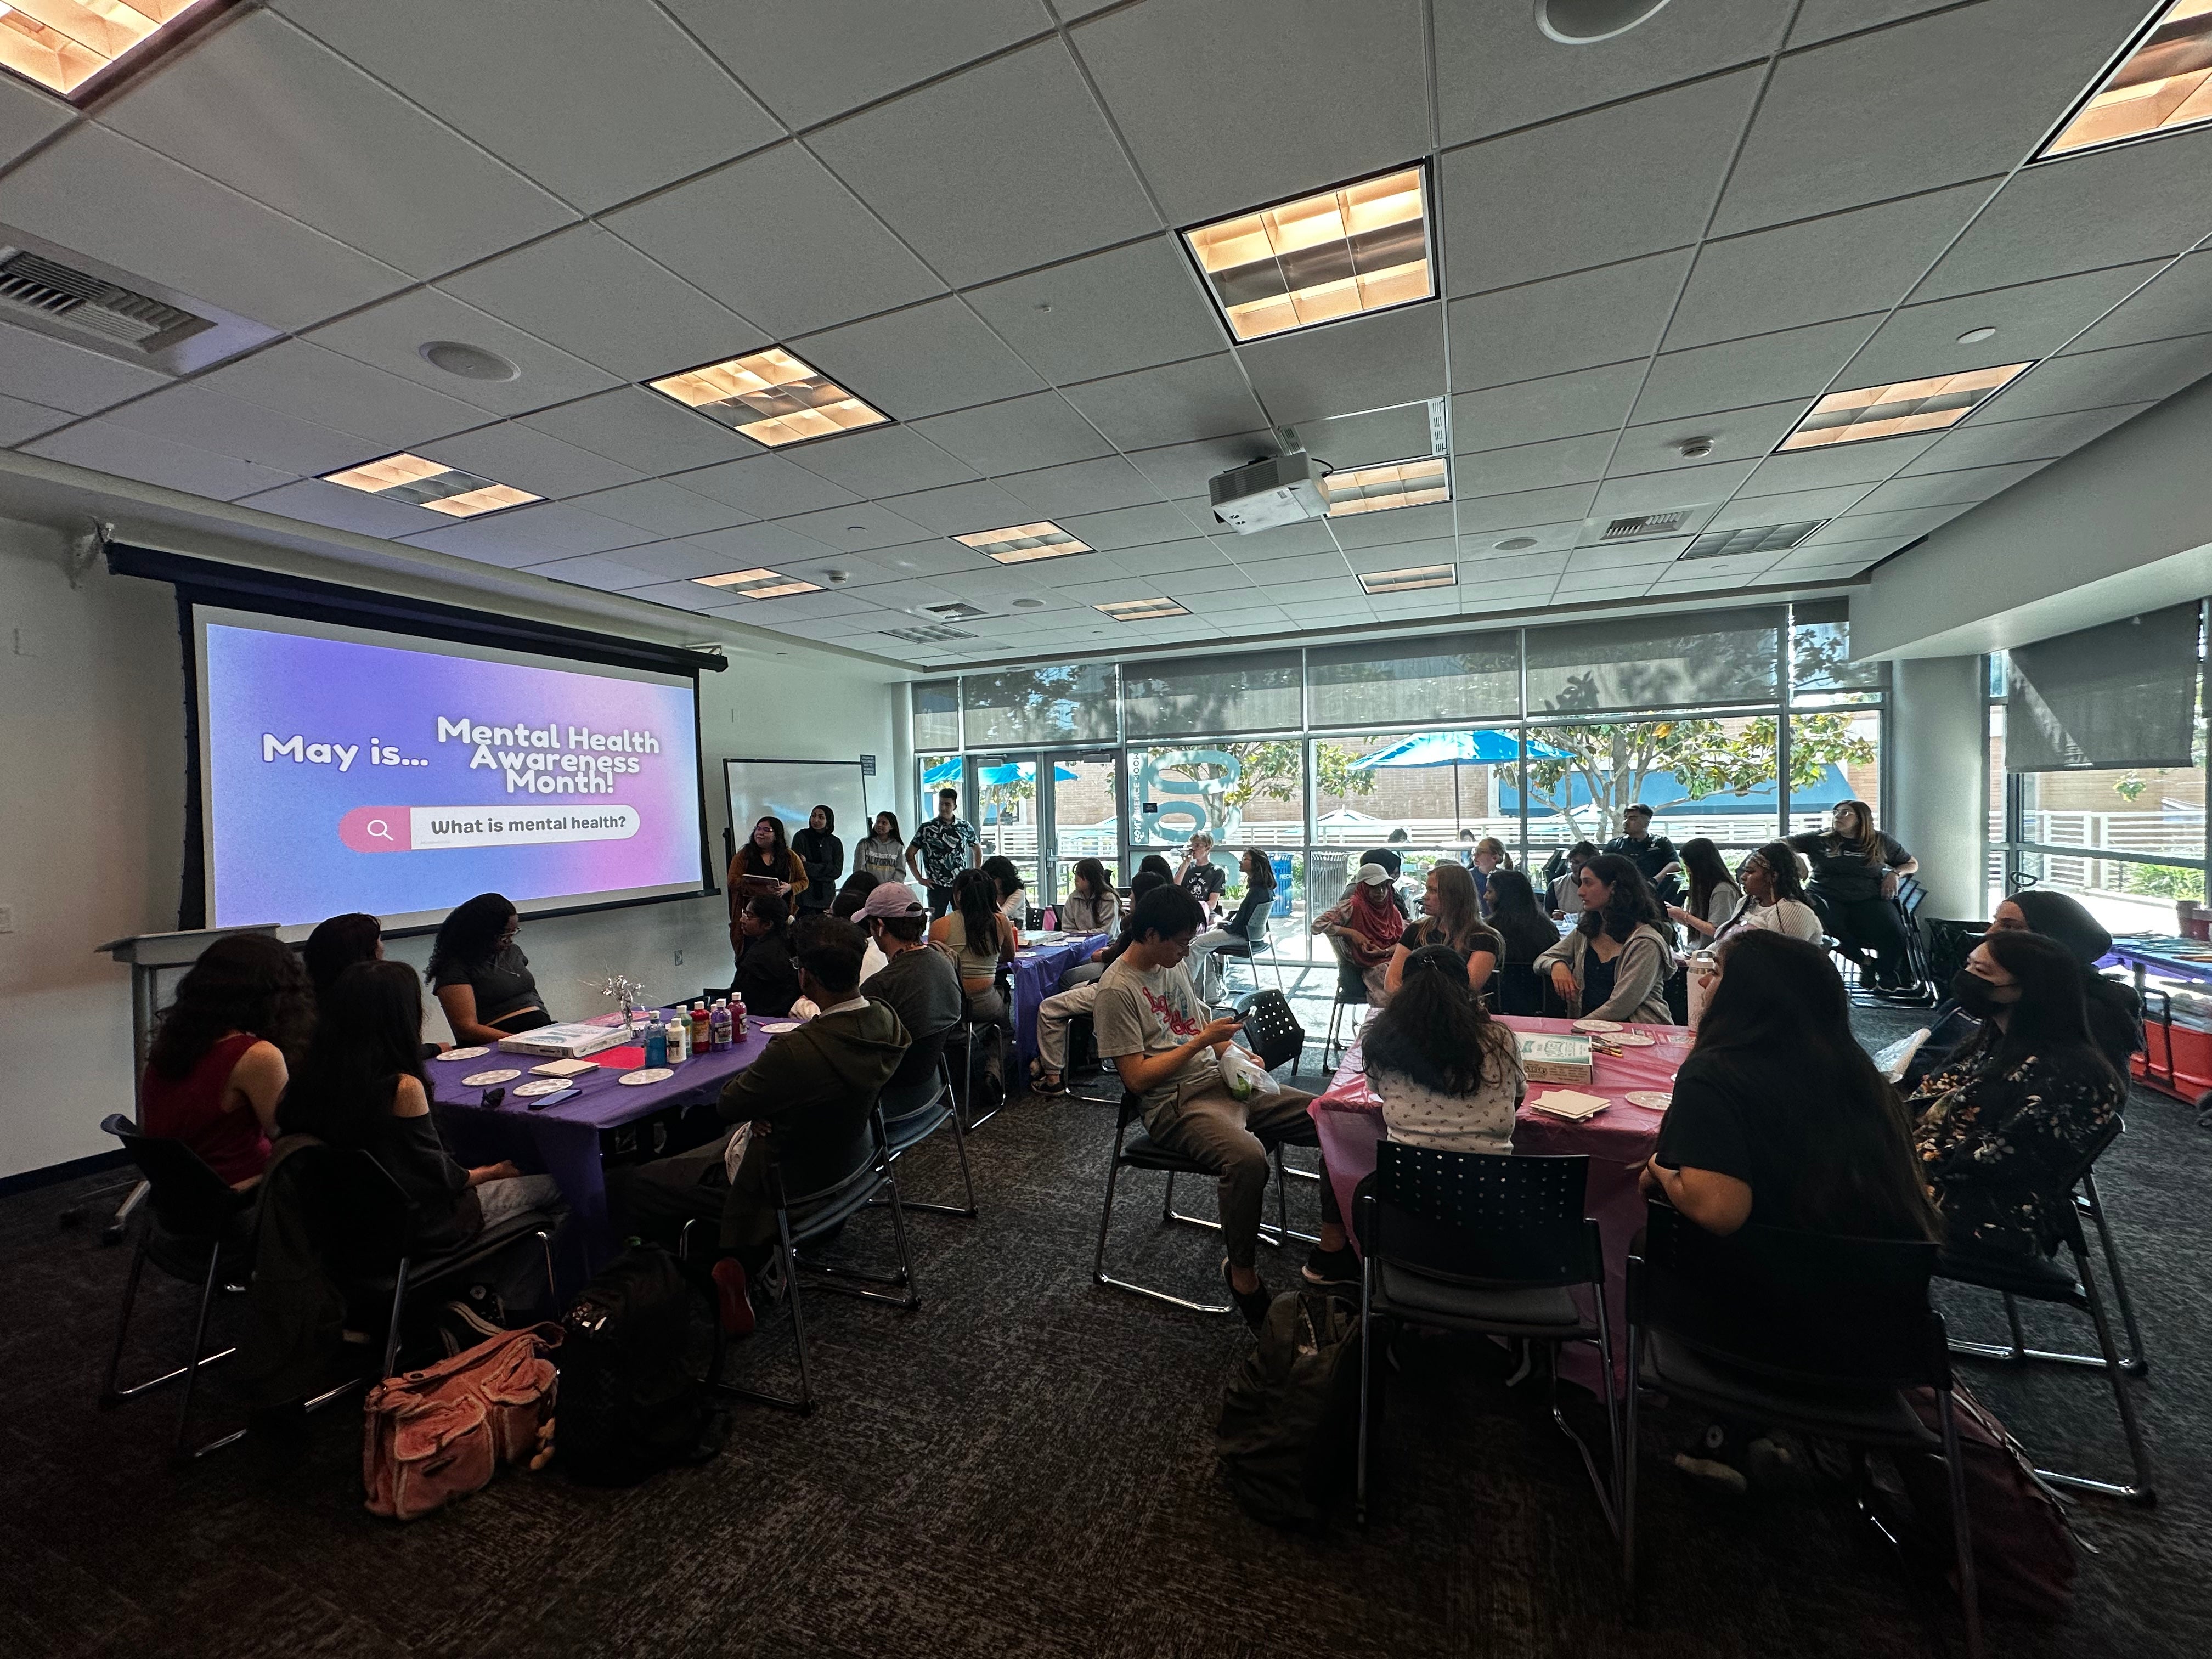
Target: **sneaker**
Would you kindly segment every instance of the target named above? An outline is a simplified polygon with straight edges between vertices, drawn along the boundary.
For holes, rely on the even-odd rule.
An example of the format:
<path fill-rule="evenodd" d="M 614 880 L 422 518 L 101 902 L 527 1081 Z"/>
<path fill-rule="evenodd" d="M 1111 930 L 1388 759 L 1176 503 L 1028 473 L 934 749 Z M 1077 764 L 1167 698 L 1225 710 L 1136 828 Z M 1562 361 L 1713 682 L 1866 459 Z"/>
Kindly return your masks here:
<path fill-rule="evenodd" d="M 1060 1096 L 1068 1092 L 1067 1085 L 1064 1075 L 1039 1070 L 1033 1073 L 1030 1083 L 1030 1093 L 1040 1096 Z"/>
<path fill-rule="evenodd" d="M 1744 1474 L 1731 1465 L 1711 1459 L 1693 1456 L 1687 1452 L 1677 1452 L 1672 1460 L 1675 1467 L 1708 1488 L 1735 1496 L 1742 1496 L 1748 1491 L 1748 1483 Z"/>
<path fill-rule="evenodd" d="M 1359 1257 L 1347 1246 L 1331 1251 L 1316 1246 L 1310 1251 L 1303 1268 L 1303 1277 L 1307 1284 L 1316 1286 L 1358 1286 L 1363 1279 Z"/>
<path fill-rule="evenodd" d="M 755 1315 L 747 1293 L 746 1275 L 741 1263 L 732 1257 L 717 1259 L 712 1269 L 712 1278 L 716 1289 L 718 1318 L 723 1333 L 731 1337 L 750 1336 L 755 1328 Z"/>
<path fill-rule="evenodd" d="M 1230 1262 L 1224 1258 L 1222 1266 L 1223 1279 L 1229 1288 L 1232 1302 L 1250 1328 L 1256 1333 L 1264 1322 L 1273 1299 L 1263 1280 L 1250 1292 L 1239 1291 L 1234 1286 Z"/>

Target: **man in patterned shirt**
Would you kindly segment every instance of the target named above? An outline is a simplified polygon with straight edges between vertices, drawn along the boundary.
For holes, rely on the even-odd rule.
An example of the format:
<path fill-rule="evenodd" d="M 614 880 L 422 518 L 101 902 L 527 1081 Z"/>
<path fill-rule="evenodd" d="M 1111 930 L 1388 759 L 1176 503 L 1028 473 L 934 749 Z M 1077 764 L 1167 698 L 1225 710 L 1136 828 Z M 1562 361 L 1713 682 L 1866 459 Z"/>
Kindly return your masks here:
<path fill-rule="evenodd" d="M 920 826 L 907 852 L 908 865 L 927 891 L 932 920 L 943 916 L 951 908 L 953 884 L 963 870 L 981 865 L 980 838 L 975 827 L 957 816 L 958 792 L 948 787 L 939 793 L 937 817 Z"/>

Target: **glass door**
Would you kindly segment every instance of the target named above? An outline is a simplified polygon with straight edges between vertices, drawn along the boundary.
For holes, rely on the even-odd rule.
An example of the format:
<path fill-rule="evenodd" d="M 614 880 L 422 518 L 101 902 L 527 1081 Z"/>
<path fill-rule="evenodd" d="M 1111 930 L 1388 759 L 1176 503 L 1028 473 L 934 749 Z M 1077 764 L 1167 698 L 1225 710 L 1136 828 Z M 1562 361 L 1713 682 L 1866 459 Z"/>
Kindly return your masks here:
<path fill-rule="evenodd" d="M 1051 787 L 1048 794 L 1048 811 L 1043 822 L 1046 867 L 1038 904 L 1061 905 L 1071 890 L 1074 866 L 1084 858 L 1097 858 L 1113 885 L 1122 885 L 1118 756 L 1111 750 L 1051 756 Z"/>
<path fill-rule="evenodd" d="M 1034 908 L 1042 907 L 1040 816 L 1043 807 L 1038 794 L 1039 763 L 1033 753 L 973 755 L 969 759 L 975 799 L 973 817 L 981 836 L 982 857 L 1003 856 L 1010 860 L 1020 873 Z"/>

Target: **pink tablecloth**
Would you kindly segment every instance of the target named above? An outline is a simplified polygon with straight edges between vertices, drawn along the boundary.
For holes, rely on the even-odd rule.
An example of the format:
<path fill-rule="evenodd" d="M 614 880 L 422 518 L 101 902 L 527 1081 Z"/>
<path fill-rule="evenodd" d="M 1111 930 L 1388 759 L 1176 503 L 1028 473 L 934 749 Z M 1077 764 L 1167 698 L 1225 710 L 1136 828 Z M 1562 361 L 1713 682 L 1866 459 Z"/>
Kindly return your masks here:
<path fill-rule="evenodd" d="M 1531 1100 L 1558 1086 L 1607 1097 L 1612 1104 L 1591 1119 L 1571 1123 L 1522 1105 L 1515 1130 L 1515 1151 L 1522 1154 L 1589 1156 L 1587 1211 L 1600 1224 L 1605 1261 L 1609 1322 L 1613 1334 L 1616 1371 L 1625 1376 L 1625 1262 L 1629 1244 L 1644 1221 L 1644 1204 L 1638 1191 L 1638 1175 L 1655 1146 L 1662 1115 L 1621 1098 L 1628 1091 L 1671 1091 L 1674 1073 L 1688 1053 L 1692 1034 L 1685 1027 L 1638 1024 L 1627 1028 L 1657 1038 L 1655 1047 L 1625 1048 L 1619 1056 L 1598 1055 L 1590 1085 L 1530 1084 Z M 1382 1127 L 1380 1104 L 1368 1089 L 1357 1043 L 1346 1054 L 1329 1088 L 1310 1104 L 1328 1175 L 1348 1225 L 1352 1217 L 1352 1193 L 1358 1182 L 1372 1173 Z M 1595 1353 L 1570 1348 L 1565 1373 L 1593 1386 L 1598 1379 Z M 1571 1029 L 1565 1019 L 1509 1016 L 1503 1022 L 1520 1030 L 1557 1033 Z"/>

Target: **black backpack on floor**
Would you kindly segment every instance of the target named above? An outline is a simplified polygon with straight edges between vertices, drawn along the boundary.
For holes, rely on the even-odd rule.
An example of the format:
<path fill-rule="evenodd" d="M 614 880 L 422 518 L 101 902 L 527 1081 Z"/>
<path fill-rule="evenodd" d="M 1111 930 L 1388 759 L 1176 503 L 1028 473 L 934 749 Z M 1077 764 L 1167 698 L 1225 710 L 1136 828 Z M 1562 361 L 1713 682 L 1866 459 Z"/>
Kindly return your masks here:
<path fill-rule="evenodd" d="M 556 1436 L 557 1457 L 571 1477 L 590 1486 L 629 1486 L 675 1463 L 704 1462 L 720 1449 L 719 1420 L 711 1418 L 702 1387 L 684 1368 L 693 1293 L 675 1259 L 655 1245 L 631 1245 L 594 1277 L 563 1318 Z"/>
<path fill-rule="evenodd" d="M 1272 1526 L 1310 1528 L 1352 1485 L 1356 1451 L 1361 1321 L 1355 1305 L 1331 1295 L 1308 1291 L 1283 1292 L 1273 1299 L 1255 1346 L 1226 1391 L 1217 1436 L 1217 1455 L 1231 1491 L 1248 1514 Z M 1374 1380 L 1378 1388 L 1385 1368 L 1378 1365 Z"/>

